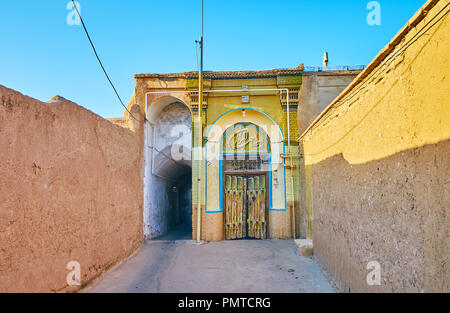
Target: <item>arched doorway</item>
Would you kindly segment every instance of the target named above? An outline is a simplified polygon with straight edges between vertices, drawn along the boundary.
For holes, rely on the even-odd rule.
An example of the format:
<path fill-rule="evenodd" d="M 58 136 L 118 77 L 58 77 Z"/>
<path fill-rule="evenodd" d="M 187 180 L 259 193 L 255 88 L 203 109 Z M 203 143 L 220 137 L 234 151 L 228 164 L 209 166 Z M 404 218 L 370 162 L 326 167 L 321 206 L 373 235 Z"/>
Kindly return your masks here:
<path fill-rule="evenodd" d="M 192 141 L 192 116 L 189 107 L 180 99 L 173 97 L 162 97 L 150 103 L 148 110 L 145 143 L 146 150 L 145 173 L 144 180 L 145 184 L 144 207 L 144 234 L 147 239 L 154 239 L 175 240 L 192 238 L 192 163 L 191 159 Z"/>
<path fill-rule="evenodd" d="M 260 148 L 257 153 L 260 157 L 260 161 L 253 159 L 269 169 L 262 174 L 267 176 L 265 188 L 268 199 L 267 203 L 268 217 L 266 221 L 266 238 L 284 239 L 289 237 L 289 228 L 286 223 L 287 219 L 286 186 L 286 173 L 282 155 L 285 151 L 283 132 L 277 123 L 266 113 L 260 110 L 249 108 L 236 108 L 222 114 L 207 129 L 205 149 L 205 196 L 204 201 L 206 205 L 203 217 L 202 229 L 205 233 L 205 240 L 215 241 L 226 239 L 225 228 L 226 223 L 224 206 L 226 185 L 224 174 L 224 154 L 228 153 L 224 147 L 224 136 L 232 135 L 231 130 L 238 125 L 251 125 L 254 131 L 258 130 L 259 138 L 263 138 L 266 134 L 268 143 L 268 157 Z M 242 161 L 241 153 L 236 153 L 236 161 Z M 195 219 L 193 223 L 195 228 Z"/>
<path fill-rule="evenodd" d="M 271 180 L 270 161 L 270 141 L 264 131 L 254 124 L 246 123 L 240 123 L 229 128 L 224 134 L 221 147 L 222 151 L 222 157 L 223 197 L 224 219 L 224 236 L 226 240 L 245 239 L 266 239 L 269 219 L 269 189 Z"/>

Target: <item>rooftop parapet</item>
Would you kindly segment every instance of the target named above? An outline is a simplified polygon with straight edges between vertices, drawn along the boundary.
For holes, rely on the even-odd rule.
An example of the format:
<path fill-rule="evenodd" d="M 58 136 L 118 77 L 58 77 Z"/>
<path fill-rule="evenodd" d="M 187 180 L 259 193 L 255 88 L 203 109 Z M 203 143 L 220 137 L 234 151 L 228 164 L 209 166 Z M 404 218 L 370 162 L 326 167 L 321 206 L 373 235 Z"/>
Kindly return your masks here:
<path fill-rule="evenodd" d="M 366 65 L 361 65 L 351 66 L 345 65 L 343 66 L 329 66 L 325 67 L 321 66 L 310 66 L 304 67 L 304 72 L 318 72 L 337 71 L 360 71 L 364 70 L 365 66 Z"/>

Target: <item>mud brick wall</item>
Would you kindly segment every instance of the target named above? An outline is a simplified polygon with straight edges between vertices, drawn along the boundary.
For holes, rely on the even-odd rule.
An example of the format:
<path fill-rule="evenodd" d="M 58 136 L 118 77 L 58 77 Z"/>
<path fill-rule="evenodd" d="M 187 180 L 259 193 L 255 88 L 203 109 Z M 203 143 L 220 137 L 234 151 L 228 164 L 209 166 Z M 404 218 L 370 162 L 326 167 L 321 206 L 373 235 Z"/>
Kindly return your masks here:
<path fill-rule="evenodd" d="M 449 186 L 450 158 L 450 121 L 449 74 L 450 18 L 448 14 L 448 1 L 434 1 L 427 2 L 379 55 L 331 105 L 319 121 L 302 136 L 305 170 L 306 211 L 311 219 L 315 256 L 333 276 L 342 292 L 449 292 L 449 219 L 450 197 Z M 370 271 L 367 267 L 370 261 L 378 261 L 381 267 L 381 285 L 370 286 L 366 279 Z"/>
<path fill-rule="evenodd" d="M 0 85 L 0 292 L 69 292 L 77 290 L 81 287 L 69 287 L 66 282 L 68 261 L 78 261 L 81 266 L 81 283 L 84 285 L 135 251 L 142 243 L 142 214 L 143 192 L 142 181 L 143 165 L 141 149 L 141 135 L 114 124 L 73 103 L 62 98 L 46 103 L 24 96 Z"/>

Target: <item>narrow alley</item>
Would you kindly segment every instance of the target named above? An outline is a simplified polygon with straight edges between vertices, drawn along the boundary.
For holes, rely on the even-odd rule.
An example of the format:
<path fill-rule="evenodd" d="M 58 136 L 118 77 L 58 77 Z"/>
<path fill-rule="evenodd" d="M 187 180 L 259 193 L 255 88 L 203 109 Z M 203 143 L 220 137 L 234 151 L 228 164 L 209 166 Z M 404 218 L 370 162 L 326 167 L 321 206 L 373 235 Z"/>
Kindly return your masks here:
<path fill-rule="evenodd" d="M 265 309 L 282 313 L 281 304 L 302 308 L 304 302 L 312 303 L 310 294 L 363 293 L 450 293 L 449 245 L 450 171 L 450 0 L 356 1 L 219 1 L 100 1 L 66 0 L 66 5 L 58 1 L 38 1 L 24 7 L 16 1 L 0 1 L 0 33 L 5 45 L 0 71 L 0 293 L 115 293 L 149 293 L 144 308 L 162 305 L 168 311 L 201 312 L 202 303 L 221 297 L 217 310 Z"/>
<path fill-rule="evenodd" d="M 296 254 L 296 247 L 293 240 L 270 240 L 260 241 L 252 240 L 215 242 L 199 245 L 190 240 L 170 241 L 147 241 L 138 253 L 107 273 L 97 281 L 82 291 L 92 293 L 121 293 L 125 292 L 150 293 L 154 292 L 167 293 L 285 293 L 331 293 L 336 292 L 332 285 L 325 276 L 313 258 L 301 257 Z"/>

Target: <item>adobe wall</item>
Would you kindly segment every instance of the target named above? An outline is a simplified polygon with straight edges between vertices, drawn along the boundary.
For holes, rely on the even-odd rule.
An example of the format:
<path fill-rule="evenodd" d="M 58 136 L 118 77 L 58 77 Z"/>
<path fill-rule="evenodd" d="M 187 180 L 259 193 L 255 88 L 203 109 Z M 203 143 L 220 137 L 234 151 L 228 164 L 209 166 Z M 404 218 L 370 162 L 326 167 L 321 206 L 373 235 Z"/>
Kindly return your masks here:
<path fill-rule="evenodd" d="M 448 14 L 448 1 L 428 1 L 391 42 L 342 94 L 330 105 L 319 120 L 302 135 L 306 183 L 306 210 L 311 216 L 315 256 L 333 276 L 342 292 L 449 292 L 449 220 L 450 197 L 448 183 L 450 144 L 450 81 L 447 70 L 450 66 L 450 22 Z M 381 286 L 368 286 L 366 279 L 369 271 L 366 267 L 371 260 L 381 264 Z"/>
<path fill-rule="evenodd" d="M 357 76 L 362 71 L 356 70 L 357 71 L 315 72 L 304 72 L 302 86 L 299 93 L 299 103 L 297 115 L 297 121 L 299 134 L 302 134 L 308 127 L 324 110 Z M 297 198 L 296 200 L 300 203 L 295 206 L 300 208 L 296 216 L 296 220 L 297 228 L 296 233 L 301 238 L 306 238 L 310 236 L 311 225 L 308 225 L 308 220 L 307 213 L 304 209 L 306 206 L 306 171 L 304 166 L 304 162 L 298 162 L 299 176 L 298 181 Z M 301 142 L 299 148 L 300 154 L 303 154 L 303 147 Z"/>
<path fill-rule="evenodd" d="M 69 101 L 61 99 L 46 103 L 24 96 L 0 85 L 0 292 L 72 292 L 80 288 L 67 286 L 66 277 L 69 272 L 66 268 L 67 262 L 76 261 L 81 264 L 81 279 L 83 285 L 97 277 L 110 267 L 124 259 L 140 247 L 143 238 L 142 219 L 143 189 L 142 135 L 116 125 Z"/>

